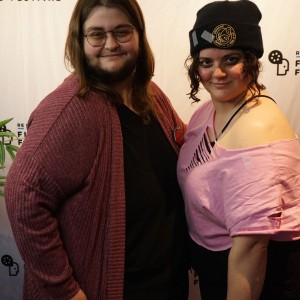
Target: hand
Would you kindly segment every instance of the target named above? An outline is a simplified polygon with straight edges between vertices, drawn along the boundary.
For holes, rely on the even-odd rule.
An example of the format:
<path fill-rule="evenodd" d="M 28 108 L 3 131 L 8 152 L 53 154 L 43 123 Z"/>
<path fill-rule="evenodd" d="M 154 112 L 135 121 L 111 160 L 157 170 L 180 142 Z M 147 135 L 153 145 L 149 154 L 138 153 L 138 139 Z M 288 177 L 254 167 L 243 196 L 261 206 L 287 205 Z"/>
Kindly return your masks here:
<path fill-rule="evenodd" d="M 80 289 L 75 296 L 70 299 L 71 300 L 87 300 L 87 298 L 84 292 Z"/>

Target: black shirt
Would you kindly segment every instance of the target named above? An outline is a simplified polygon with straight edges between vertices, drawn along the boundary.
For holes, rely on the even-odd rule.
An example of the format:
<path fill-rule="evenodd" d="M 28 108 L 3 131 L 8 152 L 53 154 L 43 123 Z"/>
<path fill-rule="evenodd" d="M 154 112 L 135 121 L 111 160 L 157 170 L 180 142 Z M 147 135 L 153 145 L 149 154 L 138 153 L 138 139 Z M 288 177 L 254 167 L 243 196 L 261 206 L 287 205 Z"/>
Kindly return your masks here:
<path fill-rule="evenodd" d="M 165 276 L 170 277 L 177 276 L 179 270 L 186 270 L 185 251 L 187 233 L 182 195 L 177 182 L 176 172 L 177 154 L 168 141 L 159 123 L 152 114 L 150 123 L 144 124 L 140 117 L 124 105 L 120 105 L 117 109 L 121 123 L 124 149 L 124 163 L 126 210 L 126 241 L 125 264 L 125 286 L 127 281 L 137 281 L 155 276 Z"/>

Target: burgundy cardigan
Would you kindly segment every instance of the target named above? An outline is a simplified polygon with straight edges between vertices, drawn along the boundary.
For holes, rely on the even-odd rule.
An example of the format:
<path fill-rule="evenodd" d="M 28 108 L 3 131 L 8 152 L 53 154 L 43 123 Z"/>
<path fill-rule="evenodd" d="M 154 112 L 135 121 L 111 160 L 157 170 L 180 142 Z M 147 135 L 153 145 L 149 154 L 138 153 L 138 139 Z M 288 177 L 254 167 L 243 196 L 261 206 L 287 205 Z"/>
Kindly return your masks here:
<path fill-rule="evenodd" d="M 59 87 L 42 101 L 31 115 L 29 120 L 27 136 L 10 169 L 5 188 L 5 199 L 8 213 L 17 245 L 25 264 L 24 293 L 24 300 L 30 299 L 43 300 L 53 299 L 68 300 L 76 294 L 80 287 L 85 292 L 89 300 L 118 300 L 123 298 L 123 285 L 125 250 L 125 194 L 123 164 L 123 144 L 120 123 L 115 106 L 110 103 L 103 94 L 91 93 L 84 99 L 77 97 L 78 85 L 77 78 L 72 74 Z M 173 137 L 174 130 L 178 125 L 183 129 L 184 125 L 174 111 L 168 99 L 152 81 L 150 86 L 154 94 L 154 102 L 159 121 L 167 137 L 177 153 L 179 148 Z"/>

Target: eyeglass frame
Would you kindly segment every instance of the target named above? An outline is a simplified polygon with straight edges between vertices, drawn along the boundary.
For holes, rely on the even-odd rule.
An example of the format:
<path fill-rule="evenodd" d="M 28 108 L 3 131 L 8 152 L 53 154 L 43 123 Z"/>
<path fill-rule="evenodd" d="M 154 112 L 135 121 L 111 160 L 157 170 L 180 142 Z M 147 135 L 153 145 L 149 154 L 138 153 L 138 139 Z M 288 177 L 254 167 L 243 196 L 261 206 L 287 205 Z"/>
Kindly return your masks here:
<path fill-rule="evenodd" d="M 88 38 L 88 36 L 89 32 L 88 32 L 82 36 L 86 38 L 89 45 L 96 48 L 98 47 L 102 47 L 106 42 L 107 38 L 107 33 L 111 33 L 113 38 L 119 43 L 124 43 L 128 42 L 132 39 L 134 30 L 136 30 L 136 28 L 131 24 L 124 23 L 119 25 L 113 29 L 106 31 L 103 30 L 104 35 L 105 33 L 105 38 L 103 40 L 103 44 L 102 44 L 99 46 L 95 46 L 91 44 Z M 132 29 L 131 36 L 129 40 L 127 41 L 122 42 L 118 40 L 119 39 L 115 36 L 114 31 L 118 29 L 122 28 L 124 27 L 128 27 Z"/>

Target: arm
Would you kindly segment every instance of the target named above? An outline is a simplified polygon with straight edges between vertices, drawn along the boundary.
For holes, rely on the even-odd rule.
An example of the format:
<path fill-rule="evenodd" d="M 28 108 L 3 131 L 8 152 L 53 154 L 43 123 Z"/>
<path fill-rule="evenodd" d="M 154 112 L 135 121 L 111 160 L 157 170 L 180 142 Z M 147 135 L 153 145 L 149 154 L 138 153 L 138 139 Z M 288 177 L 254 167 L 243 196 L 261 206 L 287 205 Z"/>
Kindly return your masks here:
<path fill-rule="evenodd" d="M 7 180 L 7 184 L 5 188 L 5 198 L 8 214 L 18 248 L 26 266 L 27 271 L 34 277 L 36 282 L 46 294 L 46 298 L 68 299 L 77 292 L 79 288 L 78 284 L 73 277 L 73 270 L 69 263 L 68 256 L 64 249 L 60 236 L 58 221 L 53 213 L 57 210 L 59 199 L 62 195 L 62 193 L 57 186 L 39 165 L 20 150 L 10 170 Z"/>
<path fill-rule="evenodd" d="M 269 239 L 269 235 L 257 235 L 253 236 L 236 236 L 233 240 L 233 245 L 230 252 L 228 262 L 228 283 L 227 300 L 254 300 L 258 299 L 263 285 L 265 274 L 267 258 L 267 247 Z"/>
<path fill-rule="evenodd" d="M 107 115 L 107 105 L 99 106 L 99 97 L 91 97 L 91 101 L 84 101 L 74 96 L 76 89 L 76 84 L 72 81 L 66 80 L 59 88 L 44 99 L 35 110 L 30 117 L 27 136 L 10 169 L 5 186 L 5 198 L 7 210 L 18 247 L 26 266 L 26 275 L 29 279 L 29 288 L 46 296 L 32 297 L 38 299 L 61 299 L 69 300 L 77 294 L 80 288 L 79 284 L 85 279 L 83 268 L 89 268 L 81 262 L 81 255 L 88 243 L 87 226 L 80 226 L 86 218 L 83 207 L 85 199 L 82 199 L 82 188 L 88 188 L 85 184 L 95 162 L 95 157 L 98 150 L 100 133 L 103 128 L 95 125 Z"/>

